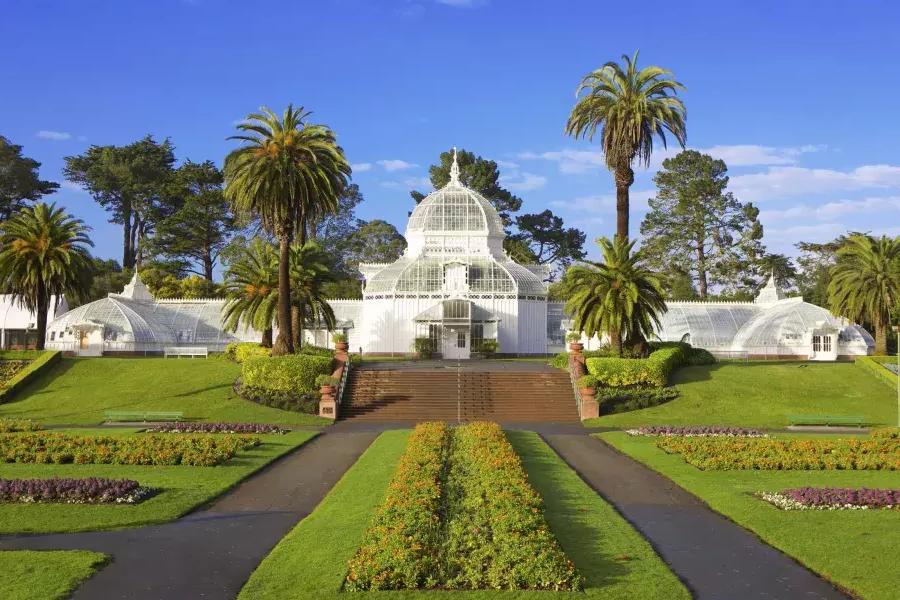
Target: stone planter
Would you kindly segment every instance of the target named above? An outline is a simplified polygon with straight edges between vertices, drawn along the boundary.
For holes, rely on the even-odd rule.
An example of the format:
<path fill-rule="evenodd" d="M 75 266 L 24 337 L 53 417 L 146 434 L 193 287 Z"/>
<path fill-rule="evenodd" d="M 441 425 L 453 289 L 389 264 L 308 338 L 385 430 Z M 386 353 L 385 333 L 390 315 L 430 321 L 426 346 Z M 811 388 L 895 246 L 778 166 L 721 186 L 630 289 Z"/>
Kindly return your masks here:
<path fill-rule="evenodd" d="M 580 354 L 583 350 L 584 349 L 584 345 L 580 342 L 571 342 L 569 345 L 570 350 L 574 353 L 576 354 Z"/>

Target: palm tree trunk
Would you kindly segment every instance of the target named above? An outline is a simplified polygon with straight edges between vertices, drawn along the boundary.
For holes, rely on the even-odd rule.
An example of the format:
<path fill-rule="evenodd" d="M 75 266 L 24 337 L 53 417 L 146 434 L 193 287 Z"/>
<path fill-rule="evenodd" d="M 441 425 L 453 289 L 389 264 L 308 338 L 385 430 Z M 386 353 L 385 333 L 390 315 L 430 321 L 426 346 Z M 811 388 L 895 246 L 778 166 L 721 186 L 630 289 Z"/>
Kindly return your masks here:
<path fill-rule="evenodd" d="M 49 304 L 49 300 L 44 282 L 41 280 L 38 281 L 37 310 L 36 321 L 37 333 L 36 350 L 45 350 L 45 341 L 46 335 Z"/>
<path fill-rule="evenodd" d="M 291 309 L 291 323 L 293 339 L 294 352 L 300 352 L 302 344 L 302 327 L 300 307 L 292 304 Z"/>
<path fill-rule="evenodd" d="M 271 327 L 264 330 L 262 334 L 261 346 L 267 348 L 272 348 L 272 342 L 273 332 Z"/>
<path fill-rule="evenodd" d="M 610 344 L 616 356 L 621 356 L 622 352 L 622 338 L 621 333 L 617 330 L 612 329 L 608 332 L 610 340 Z"/>
<path fill-rule="evenodd" d="M 278 233 L 279 245 L 279 283 L 278 310 L 278 323 L 279 331 L 273 347 L 273 357 L 293 353 L 293 342 L 291 328 L 290 268 L 290 244 L 291 238 L 289 228 L 285 227 Z"/>
<path fill-rule="evenodd" d="M 614 177 L 616 186 L 616 219 L 617 226 L 616 233 L 616 237 L 626 241 L 629 239 L 629 211 L 630 207 L 629 194 L 629 189 L 634 181 L 634 172 L 629 165 L 623 165 L 616 168 Z"/>
<path fill-rule="evenodd" d="M 874 351 L 875 355 L 887 355 L 887 327 L 885 322 L 875 322 L 875 347 Z"/>

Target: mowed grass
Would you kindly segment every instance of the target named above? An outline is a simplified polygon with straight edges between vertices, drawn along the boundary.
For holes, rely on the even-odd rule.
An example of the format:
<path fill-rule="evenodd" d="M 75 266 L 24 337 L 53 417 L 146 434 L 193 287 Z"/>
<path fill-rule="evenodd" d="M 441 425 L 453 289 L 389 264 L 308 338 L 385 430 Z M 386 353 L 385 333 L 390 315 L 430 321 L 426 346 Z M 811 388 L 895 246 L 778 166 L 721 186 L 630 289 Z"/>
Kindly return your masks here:
<path fill-rule="evenodd" d="M 671 383 L 679 388 L 680 395 L 677 399 L 658 406 L 640 410 L 603 416 L 584 422 L 589 426 L 620 427 L 660 424 L 686 425 L 693 424 L 714 424 L 769 428 L 784 428 L 792 414 L 862 415 L 872 425 L 897 424 L 896 391 L 863 368 L 852 363 L 773 362 L 761 363 L 722 362 L 714 365 L 679 368 L 673 375 Z"/>
<path fill-rule="evenodd" d="M 182 411 L 186 419 L 210 421 L 232 421 L 305 425 L 319 425 L 331 422 L 312 415 L 271 408 L 241 399 L 232 392 L 232 384 L 240 374 L 240 366 L 221 357 L 207 359 L 121 358 L 65 358 L 17 394 L 10 403 L 0 404 L 0 417 L 33 419 L 48 424 L 98 424 L 104 421 L 104 410 Z"/>
<path fill-rule="evenodd" d="M 472 591 L 468 592 L 431 591 L 355 592 L 352 596 L 411 599 L 424 597 L 481 600 L 582 598 L 672 600 L 691 598 L 687 591 L 641 536 L 595 493 L 534 433 L 511 432 L 507 435 L 522 458 L 531 483 L 544 497 L 548 522 L 566 552 L 586 579 L 585 592 Z M 341 591 L 349 560 L 356 551 L 376 507 L 381 503 L 397 462 L 405 448 L 409 431 L 391 431 L 382 434 L 345 475 L 315 511 L 282 540 L 251 576 L 238 598 L 245 600 L 335 599 L 349 596 Z"/>
<path fill-rule="evenodd" d="M 666 476 L 707 503 L 710 507 L 755 533 L 766 542 L 792 556 L 812 570 L 858 596 L 871 600 L 894 600 L 900 588 L 900 571 L 897 567 L 897 551 L 900 546 L 900 510 L 834 511 L 783 511 L 752 495 L 761 491 L 779 491 L 787 488 L 808 486 L 889 488 L 900 489 L 900 472 L 883 471 L 702 471 L 684 462 L 680 455 L 670 455 L 656 447 L 654 438 L 629 436 L 621 431 L 599 434 L 602 440 Z"/>
<path fill-rule="evenodd" d="M 81 583 L 107 562 L 107 556 L 101 553 L 85 551 L 0 551 L 0 591 L 4 600 L 54 600 L 67 597 Z"/>
<path fill-rule="evenodd" d="M 23 533 L 65 532 L 108 529 L 163 522 L 177 518 L 217 497 L 254 472 L 275 459 L 311 439 L 317 433 L 308 431 L 296 431 L 288 434 L 260 436 L 263 443 L 258 447 L 241 452 L 225 463 L 212 467 L 72 464 L 57 465 L 0 463 L 0 478 L 44 478 L 55 477 L 72 478 L 91 477 L 124 478 L 136 480 L 142 485 L 160 490 L 157 494 L 136 505 L 100 505 L 41 503 L 34 504 L 0 503 L 0 534 Z M 131 430 L 86 430 L 72 430 L 79 434 L 142 435 Z"/>

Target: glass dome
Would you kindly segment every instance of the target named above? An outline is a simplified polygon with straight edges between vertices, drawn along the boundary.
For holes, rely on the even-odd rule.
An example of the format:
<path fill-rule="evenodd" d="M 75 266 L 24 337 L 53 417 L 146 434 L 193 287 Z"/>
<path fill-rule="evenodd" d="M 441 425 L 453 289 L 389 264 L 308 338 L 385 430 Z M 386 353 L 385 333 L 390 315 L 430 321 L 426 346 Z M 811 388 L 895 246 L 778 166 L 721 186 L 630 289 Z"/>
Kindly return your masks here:
<path fill-rule="evenodd" d="M 452 181 L 448 185 L 428 195 L 412 212 L 407 227 L 407 237 L 418 234 L 442 233 L 461 234 L 477 234 L 501 237 L 505 235 L 502 223 L 496 211 L 489 201 L 476 192 Z"/>

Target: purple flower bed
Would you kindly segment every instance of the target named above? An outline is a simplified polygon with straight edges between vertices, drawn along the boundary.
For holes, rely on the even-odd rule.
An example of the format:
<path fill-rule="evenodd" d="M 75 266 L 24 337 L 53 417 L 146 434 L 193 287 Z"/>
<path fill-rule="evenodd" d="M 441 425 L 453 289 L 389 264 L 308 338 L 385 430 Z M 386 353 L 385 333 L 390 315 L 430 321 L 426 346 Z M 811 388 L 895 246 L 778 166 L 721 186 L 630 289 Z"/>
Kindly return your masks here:
<path fill-rule="evenodd" d="M 106 503 L 133 504 L 143 501 L 153 493 L 152 489 L 141 487 L 136 481 L 124 479 L 88 478 L 77 479 L 67 478 L 52 478 L 50 479 L 0 479 L 0 502 L 32 503 L 37 502 L 96 504 Z"/>
<path fill-rule="evenodd" d="M 175 422 L 148 428 L 147 431 L 153 433 L 218 433 L 241 434 L 287 434 L 290 430 L 282 428 L 276 425 L 251 423 L 224 423 L 202 422 L 195 423 L 181 422 Z"/>
<path fill-rule="evenodd" d="M 858 488 L 822 488 L 804 487 L 784 490 L 779 493 L 759 493 L 761 498 L 785 510 L 848 510 L 894 508 L 900 508 L 900 490 Z"/>
<path fill-rule="evenodd" d="M 662 425 L 660 426 L 647 426 L 626 430 L 627 434 L 637 436 L 673 436 L 696 437 L 766 437 L 766 434 L 759 430 L 739 427 L 717 426 L 674 426 Z"/>

